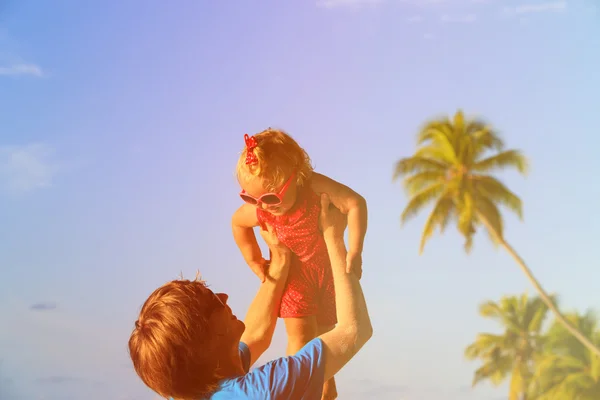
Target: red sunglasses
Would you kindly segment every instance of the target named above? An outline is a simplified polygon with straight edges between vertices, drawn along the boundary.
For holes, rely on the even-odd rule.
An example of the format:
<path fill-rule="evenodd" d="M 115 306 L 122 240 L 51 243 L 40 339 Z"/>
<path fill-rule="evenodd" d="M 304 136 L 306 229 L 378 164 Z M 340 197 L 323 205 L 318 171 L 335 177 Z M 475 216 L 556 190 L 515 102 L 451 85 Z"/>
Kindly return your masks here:
<path fill-rule="evenodd" d="M 291 183 L 297 174 L 294 172 L 288 179 L 280 190 L 276 193 L 266 193 L 258 198 L 256 198 L 248 194 L 243 190 L 239 194 L 242 199 L 247 203 L 253 205 L 259 206 L 262 204 L 275 206 L 281 204 L 286 193 L 289 188 Z"/>

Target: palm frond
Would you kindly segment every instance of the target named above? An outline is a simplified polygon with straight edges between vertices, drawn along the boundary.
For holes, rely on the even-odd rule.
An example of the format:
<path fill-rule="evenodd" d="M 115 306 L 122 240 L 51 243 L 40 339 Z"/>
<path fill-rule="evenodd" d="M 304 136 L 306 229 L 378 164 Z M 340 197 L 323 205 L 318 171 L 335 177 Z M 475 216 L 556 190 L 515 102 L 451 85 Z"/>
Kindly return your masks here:
<path fill-rule="evenodd" d="M 436 119 L 430 121 L 426 123 L 424 127 L 418 132 L 417 137 L 417 147 L 440 139 L 439 134 L 443 135 L 450 144 L 454 143 L 455 132 L 452 125 L 451 121 L 446 117 L 442 118 Z"/>
<path fill-rule="evenodd" d="M 537 297 L 529 300 L 527 305 L 526 312 L 524 316 L 524 323 L 528 328 L 531 332 L 540 333 L 542 328 L 542 325 L 546 318 L 548 314 L 548 307 L 541 298 Z M 550 296 L 554 304 L 556 304 L 555 296 Z"/>
<path fill-rule="evenodd" d="M 442 162 L 432 159 L 421 157 L 410 157 L 399 160 L 396 164 L 393 178 L 395 180 L 401 176 L 411 173 L 415 173 L 424 171 L 428 170 L 445 171 L 448 167 L 448 165 Z"/>
<path fill-rule="evenodd" d="M 518 326 L 517 330 L 520 330 L 520 322 L 521 324 L 519 309 L 519 298 L 514 296 L 504 296 L 500 299 L 499 306 L 503 311 L 503 315 L 509 319 L 511 323 L 515 324 Z"/>
<path fill-rule="evenodd" d="M 504 312 L 500 307 L 498 303 L 490 300 L 483 303 L 479 306 L 479 313 L 482 317 L 495 319 L 502 322 L 502 316 Z"/>
<path fill-rule="evenodd" d="M 432 235 L 437 225 L 442 231 L 450 217 L 454 204 L 452 200 L 449 196 L 441 196 L 437 202 L 434 208 L 426 221 L 424 229 L 422 233 L 419 251 L 421 255 L 423 251 L 426 243 Z"/>
<path fill-rule="evenodd" d="M 487 151 L 496 151 L 501 152 L 504 148 L 504 142 L 493 129 L 480 121 L 473 121 L 468 128 L 468 132 L 472 138 L 474 146 L 473 150 L 472 161 L 476 160 Z M 472 162 L 468 165 L 471 166 Z"/>
<path fill-rule="evenodd" d="M 600 391 L 600 371 L 596 375 L 594 364 L 600 360 L 571 335 L 561 324 L 555 321 L 547 333 L 545 343 L 545 352 L 537 359 L 535 378 L 538 383 L 536 389 L 539 398 L 551 400 L 556 399 L 578 399 L 589 400 L 597 398 Z M 565 317 L 585 335 L 591 338 L 598 332 L 596 324 L 597 320 L 593 313 L 588 312 L 587 314 L 569 314 Z"/>
<path fill-rule="evenodd" d="M 424 207 L 431 201 L 435 198 L 441 195 L 444 191 L 444 186 L 443 182 L 436 182 L 423 189 L 412 197 L 402 213 L 401 218 L 402 223 L 404 223 L 414 216 Z"/>
<path fill-rule="evenodd" d="M 489 354 L 490 349 L 495 349 L 503 346 L 505 338 L 503 335 L 492 334 L 490 333 L 481 333 L 477 335 L 477 336 L 475 341 L 465 349 L 464 355 L 466 359 L 473 360 L 480 357 L 484 354 Z"/>
<path fill-rule="evenodd" d="M 467 190 L 463 195 L 463 197 L 460 206 L 458 220 L 458 229 L 461 234 L 465 237 L 465 241 L 464 246 L 466 252 L 469 253 L 472 247 L 473 240 L 473 236 L 475 232 L 474 227 L 474 223 L 473 219 L 475 214 L 475 204 L 472 197 L 471 193 Z"/>
<path fill-rule="evenodd" d="M 440 221 L 439 225 L 440 229 L 440 233 L 444 233 L 449 223 L 457 219 L 457 212 L 456 208 L 453 204 L 449 211 L 445 214 L 444 218 Z"/>
<path fill-rule="evenodd" d="M 482 317 L 486 318 L 490 318 L 495 320 L 501 323 L 508 331 L 517 332 L 521 332 L 521 327 L 519 324 L 519 319 L 512 310 L 506 308 L 506 304 L 499 304 L 493 301 L 489 301 L 481 304 L 479 308 L 479 313 Z M 501 302 L 504 300 L 503 298 Z"/>
<path fill-rule="evenodd" d="M 581 392 L 585 393 L 593 384 L 593 383 L 588 375 L 580 372 L 575 372 L 577 373 L 572 373 L 567 376 L 562 383 L 561 386 L 563 386 L 563 392 L 571 394 L 571 398 L 577 398 L 577 393 Z"/>
<path fill-rule="evenodd" d="M 475 190 L 479 192 L 483 196 L 494 202 L 496 202 L 504 205 L 512 211 L 516 213 L 521 220 L 523 218 L 522 203 L 521 199 L 511 191 L 501 182 L 497 179 L 491 176 L 483 175 L 472 175 L 471 177 Z"/>
<path fill-rule="evenodd" d="M 506 377 L 509 372 L 512 361 L 509 357 L 501 357 L 495 360 L 491 360 L 485 363 L 479 368 L 475 371 L 474 376 L 472 383 L 472 386 L 476 386 L 477 384 L 483 380 L 490 380 L 494 385 L 499 386 Z"/>
<path fill-rule="evenodd" d="M 519 150 L 507 150 L 474 163 L 471 167 L 472 171 L 487 172 L 497 169 L 502 169 L 512 167 L 516 168 L 521 174 L 525 175 L 528 171 L 528 162 L 525 156 Z"/>
<path fill-rule="evenodd" d="M 455 114 L 453 120 L 453 129 L 455 133 L 455 135 L 460 137 L 460 136 L 464 135 L 467 123 L 466 123 L 464 114 L 462 110 L 458 110 Z"/>
<path fill-rule="evenodd" d="M 421 147 L 415 152 L 414 157 L 421 157 L 423 158 L 437 160 L 445 163 L 449 166 L 458 163 L 457 155 L 449 142 L 448 143 L 445 139 L 435 143 L 425 146 Z"/>
<path fill-rule="evenodd" d="M 486 220 L 494 232 L 489 232 L 491 240 L 496 244 L 497 239 L 494 233 L 500 237 L 498 238 L 503 238 L 503 220 L 501 215 L 496 205 L 489 198 L 481 196 L 477 196 L 475 199 L 477 216 L 479 220 Z"/>
<path fill-rule="evenodd" d="M 408 195 L 411 196 L 417 193 L 426 187 L 434 183 L 443 181 L 445 178 L 445 171 L 433 170 L 426 170 L 421 172 L 407 176 L 403 181 L 403 185 Z"/>
<path fill-rule="evenodd" d="M 430 158 L 444 160 L 450 163 L 455 163 L 458 161 L 455 147 L 454 148 L 455 138 L 455 132 L 452 125 L 447 120 L 443 121 L 436 120 L 428 123 L 419 133 L 417 137 L 417 145 L 419 149 L 415 155 L 421 154 Z"/>

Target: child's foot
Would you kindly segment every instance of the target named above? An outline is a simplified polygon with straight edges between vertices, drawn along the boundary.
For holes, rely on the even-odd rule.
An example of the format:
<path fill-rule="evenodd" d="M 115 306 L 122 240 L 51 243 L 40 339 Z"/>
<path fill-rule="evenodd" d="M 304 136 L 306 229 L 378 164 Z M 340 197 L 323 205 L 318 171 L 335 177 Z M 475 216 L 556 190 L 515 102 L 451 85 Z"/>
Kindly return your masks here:
<path fill-rule="evenodd" d="M 321 400 L 333 400 L 337 398 L 338 396 L 337 390 L 334 378 L 332 378 L 326 382 L 325 383 L 323 387 L 323 392 Z"/>

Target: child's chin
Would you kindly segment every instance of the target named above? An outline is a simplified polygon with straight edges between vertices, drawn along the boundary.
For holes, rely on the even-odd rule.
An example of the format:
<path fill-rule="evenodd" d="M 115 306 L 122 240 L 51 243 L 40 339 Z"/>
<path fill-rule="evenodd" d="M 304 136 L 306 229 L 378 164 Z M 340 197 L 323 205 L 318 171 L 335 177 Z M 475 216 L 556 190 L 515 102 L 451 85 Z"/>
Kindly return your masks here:
<path fill-rule="evenodd" d="M 285 214 L 286 210 L 279 208 L 278 209 L 268 210 L 269 213 L 275 216 L 280 216 Z"/>

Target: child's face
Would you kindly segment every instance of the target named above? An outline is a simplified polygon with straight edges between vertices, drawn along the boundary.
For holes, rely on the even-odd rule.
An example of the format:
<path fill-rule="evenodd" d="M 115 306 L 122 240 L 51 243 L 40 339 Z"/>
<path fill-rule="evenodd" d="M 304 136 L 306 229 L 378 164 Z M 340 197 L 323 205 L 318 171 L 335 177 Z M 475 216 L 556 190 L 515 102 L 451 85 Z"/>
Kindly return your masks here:
<path fill-rule="evenodd" d="M 261 177 L 248 180 L 243 180 L 239 183 L 241 187 L 246 194 L 255 199 L 259 199 L 266 194 L 281 194 L 282 202 L 276 205 L 271 205 L 260 202 L 254 206 L 259 207 L 273 215 L 277 216 L 286 214 L 295 204 L 297 196 L 297 185 L 294 178 L 290 181 L 288 186 L 283 192 L 282 190 L 285 186 L 287 182 L 274 190 L 270 190 L 265 187 L 269 185 Z"/>

